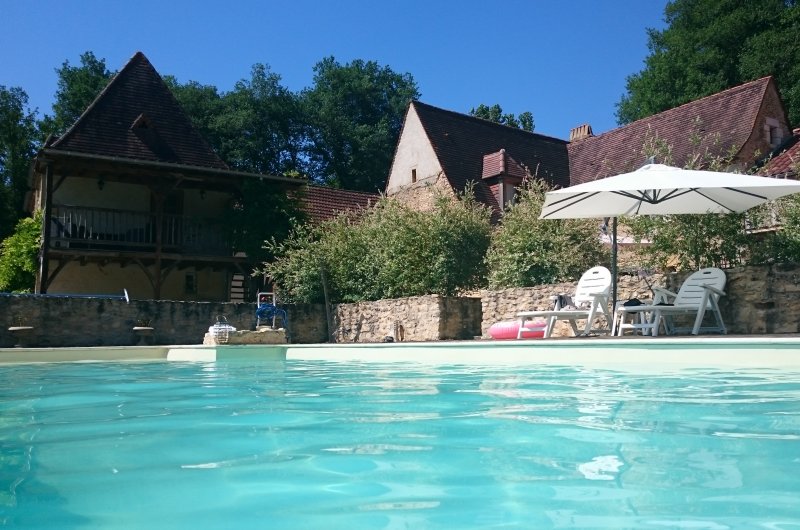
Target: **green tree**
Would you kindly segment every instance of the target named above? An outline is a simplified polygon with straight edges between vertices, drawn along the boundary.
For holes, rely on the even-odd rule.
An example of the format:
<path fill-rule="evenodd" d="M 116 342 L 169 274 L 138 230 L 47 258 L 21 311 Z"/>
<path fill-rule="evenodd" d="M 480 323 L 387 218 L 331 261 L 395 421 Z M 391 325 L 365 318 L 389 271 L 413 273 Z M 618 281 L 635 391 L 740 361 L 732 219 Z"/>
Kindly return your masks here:
<path fill-rule="evenodd" d="M 5 238 L 0 245 L 0 291 L 7 292 L 29 292 L 33 290 L 36 278 L 38 261 L 38 254 L 41 242 L 42 217 L 41 212 L 37 211 L 34 217 L 20 219 L 13 234 Z"/>
<path fill-rule="evenodd" d="M 549 189 L 543 181 L 534 178 L 519 193 L 518 200 L 508 208 L 492 240 L 486 256 L 490 288 L 524 287 L 577 279 L 587 269 L 600 263 L 607 263 L 611 260 L 602 247 L 600 240 L 599 219 L 539 220 L 545 194 Z"/>
<path fill-rule="evenodd" d="M 41 133 L 46 136 L 50 134 L 59 135 L 64 133 L 80 116 L 108 83 L 114 74 L 106 68 L 105 59 L 98 59 L 90 50 L 80 56 L 80 66 L 71 66 L 67 59 L 57 71 L 58 77 L 58 87 L 56 93 L 56 100 L 53 106 L 53 116 L 45 116 L 40 125 Z"/>
<path fill-rule="evenodd" d="M 217 123 L 223 112 L 224 106 L 221 95 L 216 87 L 211 85 L 203 85 L 195 81 L 190 81 L 186 83 L 180 83 L 174 76 L 164 75 L 163 80 L 191 120 L 193 125 L 224 160 L 225 156 L 221 153 L 220 146 L 222 142 L 219 127 Z"/>
<path fill-rule="evenodd" d="M 665 8 L 666 30 L 648 29 L 648 54 L 643 70 L 627 78 L 626 93 L 617 105 L 617 118 L 621 125 L 680 105 L 767 74 L 775 74 L 791 117 L 800 113 L 800 99 L 795 99 L 798 80 L 796 74 L 800 57 L 796 36 L 798 29 L 798 7 L 793 0 L 755 0 L 744 2 L 737 0 L 672 0 Z"/>
<path fill-rule="evenodd" d="M 534 121 L 533 114 L 528 111 L 521 113 L 518 118 L 512 113 L 503 113 L 502 107 L 498 104 L 491 106 L 480 104 L 479 106 L 470 110 L 469 114 L 473 116 L 501 124 L 533 132 L 534 128 Z"/>
<path fill-rule="evenodd" d="M 745 80 L 757 78 L 772 74 L 775 77 L 788 113 L 790 124 L 800 124 L 800 37 L 800 6 L 793 2 L 786 2 L 786 7 L 779 10 L 779 19 L 771 29 L 753 36 L 744 46 L 739 67 L 741 78 Z"/>
<path fill-rule="evenodd" d="M 306 219 L 299 202 L 300 198 L 299 193 L 288 193 L 286 188 L 271 181 L 259 179 L 249 179 L 244 182 L 241 194 L 235 204 L 227 211 L 223 220 L 231 236 L 235 249 L 243 251 L 254 260 L 268 260 L 272 258 L 269 248 L 265 248 L 264 241 L 270 237 L 277 241 L 283 241 L 295 225 L 303 223 Z"/>
<path fill-rule="evenodd" d="M 221 139 L 220 152 L 231 165 L 242 170 L 271 174 L 279 174 L 302 170 L 300 156 L 305 130 L 302 112 L 298 97 L 281 84 L 281 77 L 264 64 L 255 64 L 252 69 L 250 79 L 237 82 L 233 90 L 222 97 L 222 112 L 216 122 Z"/>
<path fill-rule="evenodd" d="M 29 167 L 36 150 L 36 132 L 35 114 L 28 109 L 28 95 L 20 88 L 15 87 L 7 88 L 0 84 L 0 241 L 10 235 L 19 218 L 23 215 L 23 200 L 28 188 L 27 180 Z"/>
<path fill-rule="evenodd" d="M 299 97 L 281 84 L 281 77 L 271 71 L 268 65 L 257 64 L 252 67 L 250 80 L 241 79 L 230 92 L 220 93 L 216 87 L 191 81 L 183 85 L 171 76 L 165 77 L 165 81 L 194 124 L 220 156 L 230 165 L 239 170 L 271 174 L 302 173 L 306 172 L 306 163 L 303 154 L 307 130 Z"/>
<path fill-rule="evenodd" d="M 410 74 L 399 74 L 373 61 L 356 60 L 342 66 L 331 56 L 315 64 L 314 86 L 303 91 L 301 97 L 310 133 L 307 153 L 310 164 L 309 172 L 315 180 L 340 188 L 367 191 L 382 190 L 389 172 L 392 158 L 407 106 L 411 100 L 419 98 L 419 93 L 415 82 Z"/>

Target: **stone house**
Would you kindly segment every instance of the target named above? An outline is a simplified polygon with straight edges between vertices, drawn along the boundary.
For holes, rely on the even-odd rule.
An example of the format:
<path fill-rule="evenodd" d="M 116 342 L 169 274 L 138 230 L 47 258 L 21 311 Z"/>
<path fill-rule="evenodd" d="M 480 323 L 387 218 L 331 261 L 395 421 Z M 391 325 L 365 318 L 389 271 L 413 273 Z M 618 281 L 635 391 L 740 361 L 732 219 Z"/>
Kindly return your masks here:
<path fill-rule="evenodd" d="M 377 197 L 371 194 L 345 193 L 309 185 L 300 179 L 232 170 L 213 150 L 195 128 L 156 70 L 141 51 L 135 54 L 79 118 L 61 137 L 48 139 L 33 163 L 30 208 L 44 211 L 43 237 L 36 293 L 121 294 L 124 288 L 134 298 L 209 301 L 236 301 L 254 299 L 254 291 L 263 287 L 250 274 L 257 264 L 233 245 L 222 218 L 235 205 L 247 180 L 260 179 L 284 193 L 299 195 L 312 220 L 321 220 L 342 210 L 370 204 Z"/>
<path fill-rule="evenodd" d="M 701 167 L 713 156 L 730 156 L 732 167 L 747 170 L 764 157 L 783 148 L 792 135 L 786 112 L 772 77 L 765 77 L 677 107 L 595 136 L 589 123 L 571 130 L 569 141 L 560 140 L 415 102 L 409 106 L 386 187 L 387 195 L 422 208 L 428 208 L 435 193 L 452 193 L 463 190 L 467 182 L 474 181 L 477 199 L 493 209 L 495 219 L 499 219 L 504 206 L 514 197 L 514 188 L 529 176 L 543 179 L 551 185 L 564 187 L 634 170 L 643 165 L 651 155 L 656 155 L 657 161 L 679 166 L 690 164 Z"/>
<path fill-rule="evenodd" d="M 569 165 L 566 141 L 494 123 L 486 120 L 441 109 L 416 101 L 409 104 L 386 186 L 386 195 L 423 209 L 431 208 L 436 192 L 450 195 L 463 191 L 468 182 L 474 182 L 476 198 L 492 209 L 494 220 L 498 219 L 507 203 L 513 199 L 516 189 L 527 176 L 535 176 L 557 186 L 569 186 Z"/>

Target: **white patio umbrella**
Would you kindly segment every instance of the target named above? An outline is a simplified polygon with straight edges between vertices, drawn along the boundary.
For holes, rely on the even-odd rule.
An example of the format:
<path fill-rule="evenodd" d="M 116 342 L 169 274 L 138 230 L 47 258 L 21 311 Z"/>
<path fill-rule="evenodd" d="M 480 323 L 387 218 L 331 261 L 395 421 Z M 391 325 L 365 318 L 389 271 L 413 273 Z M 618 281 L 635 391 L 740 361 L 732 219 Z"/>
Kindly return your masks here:
<path fill-rule="evenodd" d="M 613 218 L 612 233 L 612 251 L 613 303 L 616 303 L 617 274 L 616 267 L 616 216 L 724 213 L 741 212 L 770 200 L 800 192 L 800 181 L 748 175 L 698 170 L 688 170 L 660 164 L 648 164 L 635 171 L 547 192 L 540 219 L 593 218 Z"/>

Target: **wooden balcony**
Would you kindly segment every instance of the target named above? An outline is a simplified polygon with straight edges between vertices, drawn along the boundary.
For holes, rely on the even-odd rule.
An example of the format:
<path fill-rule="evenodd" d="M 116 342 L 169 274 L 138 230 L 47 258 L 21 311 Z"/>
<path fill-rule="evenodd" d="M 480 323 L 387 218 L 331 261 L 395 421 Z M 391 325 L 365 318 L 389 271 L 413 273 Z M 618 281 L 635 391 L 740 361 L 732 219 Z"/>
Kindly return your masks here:
<path fill-rule="evenodd" d="M 143 253 L 166 253 L 199 256 L 232 256 L 233 252 L 226 232 L 219 221 L 201 218 L 162 214 L 159 223 L 156 214 L 100 208 L 53 205 L 50 221 L 50 248 L 68 251 L 75 249 L 94 251 L 115 251 Z"/>

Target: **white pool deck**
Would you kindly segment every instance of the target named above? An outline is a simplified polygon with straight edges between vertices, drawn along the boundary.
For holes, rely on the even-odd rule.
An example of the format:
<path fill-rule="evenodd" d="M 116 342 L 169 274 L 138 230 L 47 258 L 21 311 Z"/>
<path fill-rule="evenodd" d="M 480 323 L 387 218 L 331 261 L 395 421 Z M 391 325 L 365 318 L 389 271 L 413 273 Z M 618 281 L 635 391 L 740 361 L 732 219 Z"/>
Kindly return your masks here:
<path fill-rule="evenodd" d="M 487 340 L 427 342 L 320 344 L 301 345 L 183 346 L 130 346 L 43 348 L 0 348 L 0 363 L 82 362 L 93 361 L 143 361 L 162 360 L 190 362 L 249 360 L 306 360 L 372 362 L 410 362 L 430 364 L 497 365 L 570 365 L 663 370 L 667 368 L 733 368 L 800 369 L 800 336 L 722 336 L 666 338 L 577 338 L 550 340 L 491 341 Z"/>

